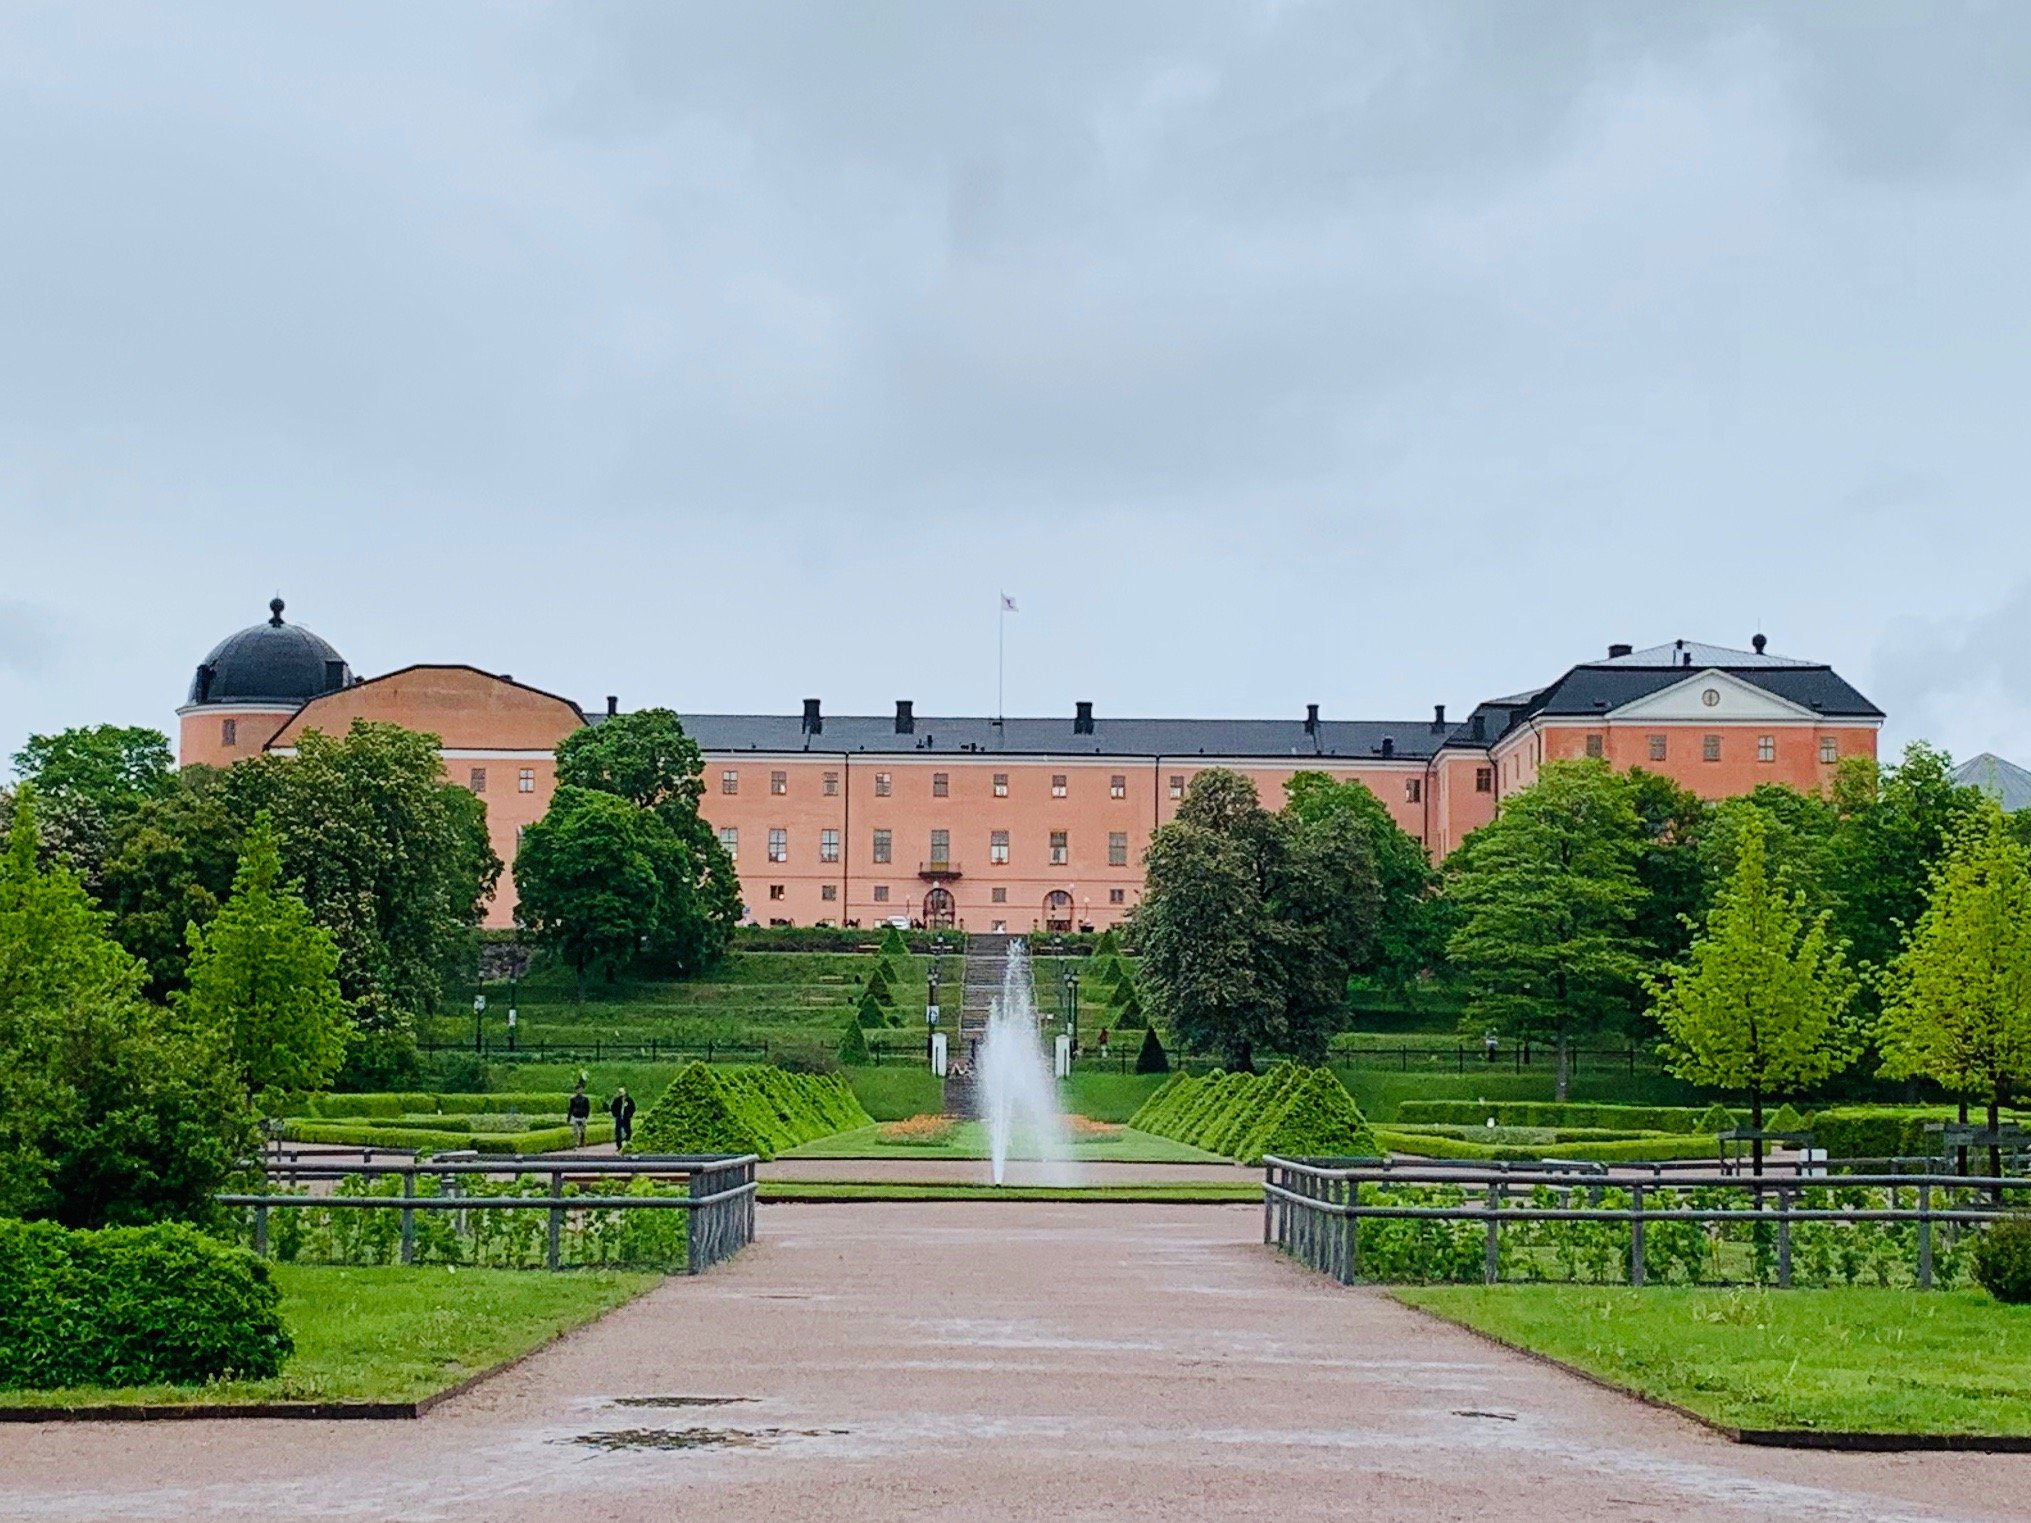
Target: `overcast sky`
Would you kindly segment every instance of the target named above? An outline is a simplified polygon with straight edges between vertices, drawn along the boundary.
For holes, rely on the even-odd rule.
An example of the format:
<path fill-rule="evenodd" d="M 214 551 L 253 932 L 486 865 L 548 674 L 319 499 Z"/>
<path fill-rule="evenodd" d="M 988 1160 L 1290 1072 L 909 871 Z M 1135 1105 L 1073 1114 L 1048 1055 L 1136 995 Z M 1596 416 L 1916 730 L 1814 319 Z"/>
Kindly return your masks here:
<path fill-rule="evenodd" d="M 1887 736 L 2030 759 L 2031 5 L 1366 3 L 509 5 L 46 5 L 0 2 L 0 750 L 34 732 L 107 719 L 169 728 L 195 663 L 276 594 L 366 675 L 415 661 L 465 661 L 593 703 L 735 711 L 992 709 L 998 591 L 1008 590 L 1008 711 L 1122 714 L 1412 716 L 1541 683 L 1614 642 L 1694 638 L 1829 660 L 1891 713 Z"/>

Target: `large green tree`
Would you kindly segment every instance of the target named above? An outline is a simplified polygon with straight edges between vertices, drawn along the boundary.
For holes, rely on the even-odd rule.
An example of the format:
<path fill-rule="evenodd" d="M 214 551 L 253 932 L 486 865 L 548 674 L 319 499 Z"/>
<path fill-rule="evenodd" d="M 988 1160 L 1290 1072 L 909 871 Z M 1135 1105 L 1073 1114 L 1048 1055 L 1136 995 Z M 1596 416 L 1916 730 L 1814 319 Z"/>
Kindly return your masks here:
<path fill-rule="evenodd" d="M 44 865 L 62 865 L 77 874 L 94 896 L 99 893 L 101 866 L 113 849 L 114 837 L 123 821 L 150 799 L 159 797 L 173 786 L 174 766 L 168 740 L 161 732 L 143 727 L 125 727 L 102 724 L 31 737 L 12 759 L 18 778 L 36 791 L 39 844 Z"/>
<path fill-rule="evenodd" d="M 670 858 L 683 855 L 681 846 L 655 812 L 637 807 L 618 795 L 575 786 L 560 786 L 543 818 L 526 829 L 516 861 L 517 917 L 576 972 L 581 996 L 587 971 L 601 967 L 610 970 L 632 964 L 661 921 L 663 885 L 672 877 Z"/>
<path fill-rule="evenodd" d="M 189 927 L 208 925 L 231 891 L 245 825 L 229 807 L 223 771 L 195 765 L 182 771 L 171 790 L 145 801 L 114 829 L 110 852 L 102 866 L 97 898 L 110 915 L 114 937 L 149 968 L 149 997 L 162 1002 L 185 983 Z"/>
<path fill-rule="evenodd" d="M 70 1225 L 91 1227 L 210 1214 L 210 1199 L 255 1141 L 251 1112 L 219 1045 L 179 1028 L 139 996 L 146 973 L 112 938 L 74 873 L 37 864 L 33 789 L 16 802 L 7 852 L 0 860 L 0 1214 L 55 1218 Z"/>
<path fill-rule="evenodd" d="M 1747 1093 L 1753 1131 L 1762 1131 L 1765 1098 L 1822 1081 L 1852 1064 L 1860 1048 L 1850 1011 L 1860 984 L 1831 929 L 1829 912 L 1809 914 L 1804 895 L 1768 867 L 1762 821 L 1753 815 L 1743 825 L 1733 874 L 1717 892 L 1683 962 L 1667 964 L 1644 981 L 1665 1036 L 1664 1051 L 1670 1072 L 1692 1083 Z M 1763 1146 L 1760 1136 L 1753 1141 L 1755 1173 L 1762 1172 Z"/>
<path fill-rule="evenodd" d="M 1688 942 L 1687 918 L 1702 910 L 1708 889 L 1700 848 L 1710 821 L 1710 807 L 1695 794 L 1662 775 L 1632 768 L 1627 774 L 1628 795 L 1641 829 L 1634 869 L 1643 893 L 1631 922 L 1631 934 L 1647 958 L 1671 958 L 1682 954 Z"/>
<path fill-rule="evenodd" d="M 1645 838 L 1627 777 L 1598 760 L 1548 762 L 1533 785 L 1507 797 L 1494 821 L 1468 836 L 1447 864 L 1445 891 L 1456 925 L 1447 947 L 1454 968 L 1469 984 L 1468 1020 L 1532 1039 L 1551 1038 L 1557 1045 L 1557 1097 L 1569 1096 L 1572 1035 L 1597 1029 L 1630 1013 L 1643 950 L 1632 929 L 1645 895 L 1637 870 Z"/>
<path fill-rule="evenodd" d="M 1887 1077 L 1930 1077 L 1951 1092 L 1985 1103 L 1990 1132 L 1999 1126 L 2001 1105 L 2015 1092 L 2031 1086 L 2031 856 L 1999 809 L 1986 802 L 1957 828 L 1945 858 L 1933 869 L 1929 899 L 1906 945 L 1887 970 L 1878 1040 Z M 2000 1172 L 2000 1151 L 1991 1151 L 1991 1174 Z"/>
<path fill-rule="evenodd" d="M 1306 827 L 1323 828 L 1330 825 L 1360 834 L 1362 849 L 1373 863 L 1378 893 L 1376 922 L 1364 955 L 1349 961 L 1352 974 L 1371 976 L 1396 989 L 1409 990 L 1444 953 L 1433 909 L 1433 892 L 1437 880 L 1424 844 L 1398 826 L 1386 806 L 1366 784 L 1353 780 L 1341 782 L 1324 773 L 1308 771 L 1296 774 L 1286 783 L 1287 812 Z"/>
<path fill-rule="evenodd" d="M 1384 902 L 1371 829 L 1360 813 L 1347 809 L 1322 809 L 1314 820 L 1265 810 L 1248 779 L 1220 768 L 1195 776 L 1174 820 L 1155 832 L 1146 860 L 1146 890 L 1134 918 L 1141 991 L 1149 1012 L 1186 1046 L 1217 1051 L 1235 1068 L 1251 1068 L 1258 1050 L 1280 1052 L 1313 1062 L 1324 1057 L 1328 1038 L 1344 1018 L 1349 969 L 1372 962 Z"/>
<path fill-rule="evenodd" d="M 341 1066 L 352 1026 L 336 977 L 338 953 L 330 933 L 315 923 L 298 893 L 282 882 L 278 835 L 264 810 L 244 842 L 230 898 L 207 928 L 190 926 L 189 988 L 177 995 L 176 1013 L 193 1029 L 223 1042 L 250 1095 L 272 1090 L 315 1091 L 326 1087 Z"/>
<path fill-rule="evenodd" d="M 716 833 L 698 810 L 703 794 L 702 755 L 672 710 L 653 708 L 616 716 L 572 733 L 558 748 L 558 785 L 618 797 L 659 820 L 679 849 L 656 851 L 659 878 L 658 915 L 638 944 L 637 958 L 660 972 L 683 975 L 706 968 L 724 957 L 742 909 L 737 871 Z"/>

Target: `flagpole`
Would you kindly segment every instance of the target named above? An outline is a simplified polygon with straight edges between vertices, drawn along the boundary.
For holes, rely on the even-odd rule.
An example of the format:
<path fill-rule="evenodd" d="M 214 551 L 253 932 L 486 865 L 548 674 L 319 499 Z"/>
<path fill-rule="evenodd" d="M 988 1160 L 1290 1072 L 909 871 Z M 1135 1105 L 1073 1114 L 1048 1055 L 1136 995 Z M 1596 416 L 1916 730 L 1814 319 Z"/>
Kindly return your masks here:
<path fill-rule="evenodd" d="M 998 594 L 997 639 L 997 727 L 1002 724 L 1004 717 L 1005 668 L 1005 623 L 1007 599 L 1005 594 Z"/>

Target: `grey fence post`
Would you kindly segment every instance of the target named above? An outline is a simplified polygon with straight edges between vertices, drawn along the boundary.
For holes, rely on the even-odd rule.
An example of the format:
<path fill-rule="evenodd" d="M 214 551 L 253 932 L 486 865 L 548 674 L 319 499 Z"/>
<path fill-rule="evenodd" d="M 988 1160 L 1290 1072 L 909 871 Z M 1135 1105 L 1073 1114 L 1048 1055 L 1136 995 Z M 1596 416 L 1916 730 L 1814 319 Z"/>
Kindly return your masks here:
<path fill-rule="evenodd" d="M 1631 1201 L 1632 1205 L 1629 1274 L 1629 1282 L 1632 1287 L 1643 1287 L 1646 1272 L 1644 1238 L 1644 1188 L 1640 1183 L 1631 1186 Z"/>
<path fill-rule="evenodd" d="M 1503 1196 L 1503 1184 L 1497 1180 L 1487 1185 L 1484 1194 L 1487 1215 L 1486 1225 L 1484 1280 L 1487 1285 L 1496 1285 L 1499 1279 L 1499 1217 Z"/>
<path fill-rule="evenodd" d="M 257 1256 L 265 1258 L 268 1254 L 268 1207 L 263 1204 L 255 1206 L 254 1215 L 254 1251 Z"/>
<path fill-rule="evenodd" d="M 1931 1212 L 1931 1188 L 1928 1182 L 1918 1185 L 1918 1207 L 1920 1214 L 1918 1225 L 1918 1284 L 1920 1289 L 1931 1289 L 1933 1282 L 1933 1245 Z"/>
<path fill-rule="evenodd" d="M 413 1264 L 415 1248 L 415 1214 L 413 1208 L 405 1207 L 401 1214 L 400 1231 L 400 1261 L 404 1266 Z M 416 1191 L 415 1175 L 413 1169 L 402 1173 L 402 1193 L 405 1199 L 414 1199 Z"/>
<path fill-rule="evenodd" d="M 1778 1213 L 1777 1233 L 1778 1277 L 1779 1288 L 1789 1289 L 1792 1283 L 1792 1218 L 1793 1192 L 1787 1187 L 1780 1187 L 1777 1195 Z"/>
<path fill-rule="evenodd" d="M 694 1206 L 686 1212 L 687 1242 L 687 1274 L 697 1274 L 711 1261 L 705 1257 L 703 1237 L 708 1225 L 700 1220 L 711 1208 Z M 706 1193 L 701 1187 L 701 1183 L 707 1176 L 703 1170 L 694 1170 L 688 1178 L 688 1192 L 694 1199 Z"/>
<path fill-rule="evenodd" d="M 1273 1241 L 1273 1232 L 1272 1228 L 1275 1197 L 1266 1187 L 1264 1196 L 1263 1217 L 1263 1242 L 1266 1246 Z M 1277 1182 L 1275 1164 L 1265 1163 L 1265 1186 L 1274 1186 Z"/>
<path fill-rule="evenodd" d="M 552 1206 L 548 1213 L 546 1263 L 548 1270 L 555 1271 L 561 1267 L 561 1237 L 564 1215 L 561 1204 Z M 561 1171 L 552 1170 L 550 1176 L 550 1194 L 553 1199 L 561 1201 L 562 1195 Z"/>

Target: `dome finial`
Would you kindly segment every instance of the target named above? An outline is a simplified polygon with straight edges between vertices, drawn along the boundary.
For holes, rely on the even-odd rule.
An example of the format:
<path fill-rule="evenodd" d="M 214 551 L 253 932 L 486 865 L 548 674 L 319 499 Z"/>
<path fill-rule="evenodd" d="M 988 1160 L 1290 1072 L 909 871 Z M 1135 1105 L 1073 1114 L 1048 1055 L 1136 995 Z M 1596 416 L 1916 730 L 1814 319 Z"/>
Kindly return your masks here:
<path fill-rule="evenodd" d="M 269 606 L 271 616 L 268 622 L 275 627 L 280 627 L 283 623 L 282 615 L 285 605 L 283 599 L 278 595 L 271 599 Z"/>

